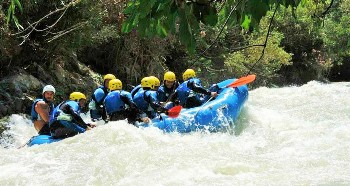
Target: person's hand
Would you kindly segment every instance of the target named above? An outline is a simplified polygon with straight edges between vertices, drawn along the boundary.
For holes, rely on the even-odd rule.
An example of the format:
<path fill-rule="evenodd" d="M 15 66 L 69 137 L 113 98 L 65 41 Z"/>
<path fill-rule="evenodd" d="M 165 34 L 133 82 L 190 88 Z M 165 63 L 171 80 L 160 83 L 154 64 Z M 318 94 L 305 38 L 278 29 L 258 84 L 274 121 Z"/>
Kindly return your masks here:
<path fill-rule="evenodd" d="M 140 119 L 143 121 L 141 122 L 148 123 L 150 122 L 150 118 L 146 117 L 144 117 Z"/>
<path fill-rule="evenodd" d="M 90 122 L 92 123 L 88 123 L 88 127 L 92 128 L 96 127 L 96 123 L 94 122 Z"/>
<path fill-rule="evenodd" d="M 86 131 L 88 131 L 92 129 L 91 127 L 87 126 Z"/>
<path fill-rule="evenodd" d="M 215 97 L 213 98 L 217 97 L 218 93 L 216 92 L 211 92 L 211 97 Z"/>

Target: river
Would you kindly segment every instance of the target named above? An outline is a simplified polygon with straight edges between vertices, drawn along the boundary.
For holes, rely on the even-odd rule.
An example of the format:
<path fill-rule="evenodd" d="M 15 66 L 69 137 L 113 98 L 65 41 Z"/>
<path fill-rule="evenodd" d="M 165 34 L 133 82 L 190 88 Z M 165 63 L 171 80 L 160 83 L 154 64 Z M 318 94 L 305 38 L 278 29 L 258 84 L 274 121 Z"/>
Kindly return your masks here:
<path fill-rule="evenodd" d="M 8 124 L 9 129 L 1 140 L 0 157 L 0 185 L 144 185 L 209 185 L 350 185 L 350 82 L 325 84 L 313 81 L 305 85 L 277 88 L 267 88 L 263 87 L 252 90 L 233 131 L 216 133 L 196 132 L 188 134 L 170 133 L 165 133 L 155 128 L 137 128 L 123 121 L 111 122 L 105 125 L 100 125 L 93 130 L 56 143 L 30 147 L 16 148 L 26 143 L 31 136 L 36 134 L 30 121 L 22 115 L 12 115 Z"/>

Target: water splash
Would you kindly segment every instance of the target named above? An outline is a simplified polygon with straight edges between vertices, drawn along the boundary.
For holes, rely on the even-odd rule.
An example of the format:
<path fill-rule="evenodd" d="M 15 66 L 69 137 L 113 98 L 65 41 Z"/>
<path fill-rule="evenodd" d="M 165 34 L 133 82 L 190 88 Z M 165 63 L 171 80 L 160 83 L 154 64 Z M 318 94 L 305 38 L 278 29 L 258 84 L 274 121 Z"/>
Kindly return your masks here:
<path fill-rule="evenodd" d="M 324 84 L 314 81 L 300 87 L 266 88 L 262 87 L 250 92 L 250 97 L 236 123 L 234 135 L 227 132 L 210 133 L 196 132 L 188 134 L 170 133 L 165 133 L 155 128 L 137 128 L 123 121 L 111 122 L 103 124 L 88 132 L 53 144 L 43 145 L 20 149 L 12 148 L 1 148 L 0 170 L 7 170 L 0 172 L 0 185 L 57 185 L 61 184 L 78 185 L 213 185 L 350 185 L 350 179 L 350 134 L 350 83 L 340 83 Z M 6 144 L 15 147 L 22 144 L 36 132 L 30 123 L 25 117 L 18 115 L 13 115 L 10 120 L 13 124 L 9 132 L 15 137 Z"/>

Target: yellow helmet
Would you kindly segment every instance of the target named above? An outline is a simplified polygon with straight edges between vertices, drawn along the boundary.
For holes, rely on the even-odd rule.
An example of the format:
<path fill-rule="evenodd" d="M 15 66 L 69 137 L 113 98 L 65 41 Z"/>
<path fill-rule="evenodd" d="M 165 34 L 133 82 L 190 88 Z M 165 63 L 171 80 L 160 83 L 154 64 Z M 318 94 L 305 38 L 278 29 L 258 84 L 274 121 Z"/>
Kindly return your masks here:
<path fill-rule="evenodd" d="M 111 79 L 116 79 L 116 77 L 112 74 L 106 74 L 103 79 L 105 80 L 108 79 L 113 80 Z"/>
<path fill-rule="evenodd" d="M 183 74 L 183 80 L 185 81 L 190 78 L 195 77 L 196 77 L 196 74 L 194 70 L 192 69 L 187 69 Z"/>
<path fill-rule="evenodd" d="M 86 99 L 86 97 L 83 93 L 79 92 L 74 92 L 70 94 L 69 99 L 73 101 L 79 101 L 81 99 Z"/>
<path fill-rule="evenodd" d="M 159 88 L 160 84 L 160 81 L 157 77 L 153 76 L 148 76 L 150 77 L 154 80 L 155 84 L 154 82 L 154 86 L 158 86 Z"/>
<path fill-rule="evenodd" d="M 118 79 L 113 79 L 109 81 L 109 88 L 111 91 L 114 90 L 121 90 L 122 88 L 122 82 Z"/>
<path fill-rule="evenodd" d="M 176 76 L 175 73 L 174 73 L 170 71 L 169 71 L 165 73 L 164 76 L 164 80 L 169 81 L 175 81 L 176 80 Z"/>
<path fill-rule="evenodd" d="M 141 81 L 141 87 L 144 88 L 149 88 L 153 89 L 155 84 L 155 82 L 153 78 L 149 77 L 144 77 Z"/>

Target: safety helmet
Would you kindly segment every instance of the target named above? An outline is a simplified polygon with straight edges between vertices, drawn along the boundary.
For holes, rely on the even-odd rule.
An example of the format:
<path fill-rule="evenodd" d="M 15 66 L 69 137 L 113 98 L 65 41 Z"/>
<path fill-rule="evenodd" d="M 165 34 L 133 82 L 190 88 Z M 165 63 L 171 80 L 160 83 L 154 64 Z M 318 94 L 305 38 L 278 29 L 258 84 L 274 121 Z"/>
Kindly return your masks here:
<path fill-rule="evenodd" d="M 79 101 L 81 99 L 86 99 L 86 97 L 83 93 L 79 92 L 74 92 L 70 94 L 69 99 L 73 101 Z"/>
<path fill-rule="evenodd" d="M 195 77 L 196 77 L 196 74 L 194 70 L 192 69 L 187 69 L 183 74 L 183 80 L 185 81 L 190 78 Z"/>
<path fill-rule="evenodd" d="M 121 90 L 122 88 L 122 82 L 118 79 L 113 79 L 109 81 L 109 87 L 108 85 L 110 91 L 115 90 Z"/>
<path fill-rule="evenodd" d="M 153 76 L 148 76 L 151 77 L 154 81 L 154 86 L 158 86 L 159 88 L 160 84 L 160 81 L 157 77 Z"/>
<path fill-rule="evenodd" d="M 170 71 L 169 71 L 165 73 L 164 76 L 164 80 L 169 81 L 175 81 L 176 80 L 176 76 L 175 73 L 174 73 Z"/>
<path fill-rule="evenodd" d="M 106 74 L 103 79 L 105 80 L 108 79 L 113 80 L 111 79 L 116 79 L 116 77 L 112 74 Z"/>
<path fill-rule="evenodd" d="M 155 82 L 153 78 L 149 77 L 144 77 L 141 81 L 141 87 L 144 88 L 149 88 L 153 89 L 155 84 Z"/>
<path fill-rule="evenodd" d="M 55 89 L 52 85 L 47 85 L 43 88 L 42 93 L 43 94 L 48 91 L 52 91 L 55 95 L 56 90 Z"/>

